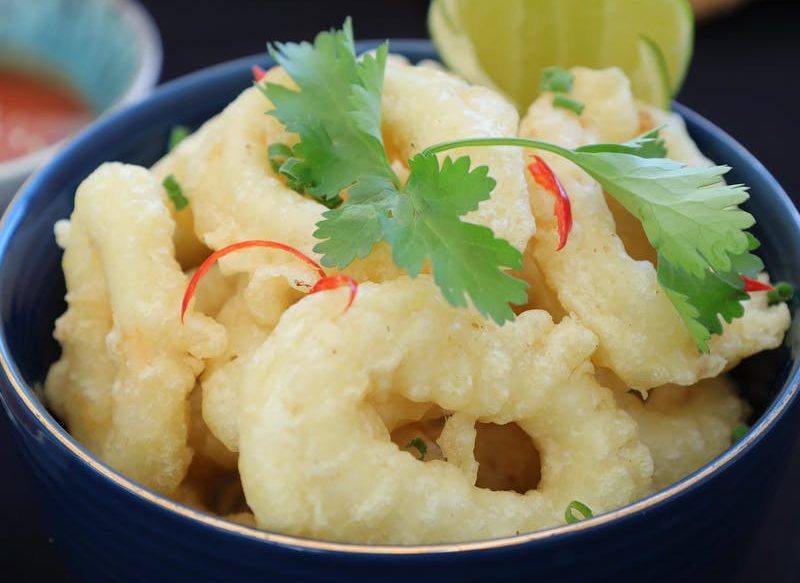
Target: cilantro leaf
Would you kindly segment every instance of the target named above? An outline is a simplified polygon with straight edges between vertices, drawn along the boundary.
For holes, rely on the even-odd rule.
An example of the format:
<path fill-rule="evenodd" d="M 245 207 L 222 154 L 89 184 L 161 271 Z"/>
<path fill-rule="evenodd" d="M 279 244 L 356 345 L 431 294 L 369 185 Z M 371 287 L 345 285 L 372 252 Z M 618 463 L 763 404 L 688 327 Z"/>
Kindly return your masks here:
<path fill-rule="evenodd" d="M 364 176 L 379 176 L 389 183 L 397 184 L 398 180 L 386 157 L 381 135 L 380 102 L 384 68 L 388 50 L 386 42 L 373 55 L 365 55 L 360 62 L 356 60 L 351 23 L 348 18 L 341 31 L 321 32 L 312 44 L 306 43 L 277 44 L 269 47 L 270 54 L 287 72 L 298 86 L 299 92 L 270 82 L 260 87 L 276 108 L 269 112 L 283 123 L 288 131 L 298 133 L 301 140 L 293 147 L 293 154 L 279 169 L 307 193 L 323 202 L 334 200 L 342 190 L 351 187 Z"/>
<path fill-rule="evenodd" d="M 508 275 L 503 268 L 517 269 L 521 267 L 521 253 L 504 240 L 496 238 L 490 228 L 461 221 L 459 216 L 477 207 L 478 203 L 488 197 L 495 184 L 486 167 L 479 167 L 469 172 L 469 158 L 463 157 L 454 161 L 446 157 L 441 167 L 434 156 L 417 155 L 410 162 L 411 173 L 403 196 L 394 197 L 391 216 L 384 214 L 381 218 L 386 239 L 392 247 L 394 262 L 413 276 L 419 273 L 425 258 L 430 260 L 435 281 L 449 303 L 455 306 L 464 306 L 468 295 L 478 311 L 499 323 L 513 319 L 514 315 L 508 303 L 520 304 L 526 302 L 525 282 Z"/>
<path fill-rule="evenodd" d="M 746 299 L 741 275 L 753 276 L 764 267 L 761 260 L 751 253 L 759 243 L 746 229 L 754 224 L 754 217 L 737 206 L 748 199 L 747 188 L 741 185 L 723 185 L 722 176 L 730 169 L 725 166 L 694 168 L 662 157 L 666 152 L 663 142 L 658 137 L 657 129 L 624 144 L 594 144 L 573 150 L 547 142 L 524 138 L 468 138 L 429 146 L 423 153 L 432 154 L 455 148 L 495 145 L 516 146 L 546 150 L 572 161 L 596 180 L 608 193 L 640 220 L 648 239 L 658 253 L 658 281 L 686 324 L 699 349 L 707 352 L 709 334 L 721 332 L 720 316 L 727 321 L 742 314 L 741 300 Z"/>
<path fill-rule="evenodd" d="M 344 268 L 355 259 L 369 254 L 377 242 L 385 241 L 391 246 L 394 262 L 415 278 L 429 261 L 435 281 L 449 303 L 463 307 L 469 299 L 478 311 L 500 323 L 514 317 L 508 302 L 524 303 L 526 283 L 507 274 L 505 269 L 521 267 L 521 254 L 505 240 L 496 238 L 489 228 L 461 221 L 461 217 L 489 197 L 495 185 L 485 167 L 470 169 L 470 158 L 446 159 L 440 164 L 434 155 L 419 155 L 409 162 L 410 177 L 402 186 L 386 155 L 381 132 L 381 96 L 388 46 L 383 43 L 374 54 L 356 58 L 349 18 L 341 31 L 321 32 L 312 43 L 278 44 L 269 51 L 292 78 L 299 90 L 268 83 L 261 89 L 274 105 L 273 115 L 300 138 L 295 146 L 269 145 L 270 162 L 286 177 L 289 186 L 332 207 L 318 224 L 314 236 L 321 241 L 313 249 L 322 255 L 322 266 Z"/>
<path fill-rule="evenodd" d="M 657 275 L 658 281 L 686 325 L 694 341 L 702 352 L 708 352 L 708 342 L 711 334 L 722 334 L 722 326 L 719 315 L 729 322 L 743 315 L 744 309 L 741 303 L 749 297 L 742 289 L 741 280 L 738 274 L 736 284 L 729 278 L 707 270 L 699 277 L 686 272 L 659 255 L 658 260 Z"/>
<path fill-rule="evenodd" d="M 394 262 L 414 277 L 419 274 L 426 260 L 430 261 L 435 281 L 449 303 L 455 306 L 464 306 L 468 296 L 478 311 L 500 323 L 512 319 L 514 315 L 508 303 L 522 304 L 526 298 L 524 282 L 507 274 L 503 268 L 518 269 L 521 265 L 521 254 L 505 240 L 496 238 L 489 228 L 461 221 L 460 216 L 475 209 L 481 201 L 487 199 L 495 185 L 485 166 L 470 171 L 470 159 L 464 156 L 455 161 L 447 157 L 440 166 L 436 156 L 419 154 L 409 162 L 410 175 L 402 191 L 376 181 L 371 192 L 363 181 L 347 202 L 337 209 L 326 212 L 314 235 L 322 241 L 313 250 L 324 255 L 320 263 L 327 266 L 345 266 L 356 257 L 365 257 L 377 241 L 384 240 L 391 245 Z"/>
<path fill-rule="evenodd" d="M 641 221 L 647 237 L 656 250 L 671 263 L 697 277 L 702 277 L 705 270 L 728 272 L 732 267 L 732 257 L 745 253 L 749 250 L 750 240 L 744 230 L 754 224 L 753 216 L 736 206 L 748 199 L 746 188 L 740 185 L 721 185 L 721 176 L 730 169 L 723 166 L 702 168 L 688 167 L 678 162 L 661 158 L 646 158 L 618 152 L 576 151 L 570 158 L 596 180 L 612 196 Z"/>
<path fill-rule="evenodd" d="M 351 23 L 348 18 L 342 30 L 320 33 L 312 44 L 279 44 L 269 49 L 276 61 L 285 68 L 300 90 L 269 84 L 261 88 L 276 108 L 270 112 L 292 132 L 299 134 L 299 141 L 292 149 L 270 148 L 270 158 L 294 189 L 314 197 L 329 206 L 313 235 L 321 241 L 315 248 L 325 266 L 343 268 L 356 258 L 368 255 L 378 241 L 388 242 L 395 262 L 413 277 L 429 262 L 436 282 L 448 302 L 459 307 L 470 300 L 479 311 L 500 323 L 514 317 L 508 304 L 525 302 L 525 283 L 510 276 L 505 270 L 520 267 L 520 253 L 485 227 L 464 222 L 461 217 L 487 199 L 495 185 L 484 167 L 471 169 L 469 158 L 437 160 L 434 154 L 458 147 L 499 145 L 537 148 L 555 153 L 575 163 L 601 184 L 604 190 L 641 221 L 647 237 L 658 253 L 657 279 L 688 328 L 699 349 L 707 351 L 710 334 L 722 332 L 721 318 L 728 322 L 744 313 L 740 302 L 747 297 L 741 275 L 754 276 L 764 265 L 751 251 L 758 247 L 755 238 L 745 231 L 755 219 L 737 206 L 749 198 L 746 187 L 721 183 L 728 167 L 692 168 L 665 158 L 666 148 L 656 129 L 624 144 L 592 144 L 572 150 L 551 143 L 523 138 L 467 138 L 429 147 L 409 161 L 410 177 L 402 186 L 387 157 L 382 139 L 380 102 L 388 45 L 359 60 L 355 57 Z M 556 69 L 542 82 L 555 91 L 569 91 L 570 76 Z"/>
<path fill-rule="evenodd" d="M 579 150 L 568 156 L 599 182 L 605 190 L 640 220 L 648 239 L 658 253 L 657 275 L 659 283 L 686 324 L 700 351 L 707 352 L 709 335 L 722 333 L 721 317 L 728 322 L 744 313 L 740 302 L 749 297 L 743 290 L 741 275 L 755 275 L 763 266 L 762 261 L 750 252 L 759 244 L 745 229 L 755 224 L 753 217 L 737 206 L 748 198 L 746 188 L 741 185 L 723 185 L 720 177 L 730 169 L 724 166 L 695 168 L 664 158 L 651 158 L 634 155 L 610 147 L 605 153 L 596 148 L 591 151 Z"/>

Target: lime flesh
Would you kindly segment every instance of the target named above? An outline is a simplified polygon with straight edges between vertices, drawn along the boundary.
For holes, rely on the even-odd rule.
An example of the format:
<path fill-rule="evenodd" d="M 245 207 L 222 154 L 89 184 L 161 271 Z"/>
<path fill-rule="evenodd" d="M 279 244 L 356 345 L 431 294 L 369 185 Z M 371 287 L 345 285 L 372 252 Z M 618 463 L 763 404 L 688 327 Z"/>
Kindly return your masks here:
<path fill-rule="evenodd" d="M 432 0 L 428 22 L 431 35 L 445 63 L 470 81 L 490 85 L 502 91 L 520 107 L 525 107 L 538 95 L 538 82 L 541 69 L 551 65 L 570 67 L 579 65 L 598 68 L 618 65 L 633 79 L 636 95 L 662 107 L 681 85 L 690 59 L 693 45 L 694 21 L 688 0 L 504 0 L 500 2 L 481 0 Z"/>

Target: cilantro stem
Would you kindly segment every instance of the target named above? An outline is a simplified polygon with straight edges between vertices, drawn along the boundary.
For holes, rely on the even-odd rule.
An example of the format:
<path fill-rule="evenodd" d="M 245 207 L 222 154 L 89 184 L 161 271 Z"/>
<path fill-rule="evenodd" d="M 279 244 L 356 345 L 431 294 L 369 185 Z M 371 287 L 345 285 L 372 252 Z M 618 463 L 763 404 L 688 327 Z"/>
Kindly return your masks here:
<path fill-rule="evenodd" d="M 546 141 L 535 140 L 527 138 L 501 137 L 493 138 L 473 138 L 450 141 L 432 145 L 426 148 L 422 151 L 422 155 L 430 155 L 458 148 L 490 146 L 513 146 L 537 149 L 548 151 L 556 154 L 571 160 L 574 158 L 573 153 L 571 150 Z"/>

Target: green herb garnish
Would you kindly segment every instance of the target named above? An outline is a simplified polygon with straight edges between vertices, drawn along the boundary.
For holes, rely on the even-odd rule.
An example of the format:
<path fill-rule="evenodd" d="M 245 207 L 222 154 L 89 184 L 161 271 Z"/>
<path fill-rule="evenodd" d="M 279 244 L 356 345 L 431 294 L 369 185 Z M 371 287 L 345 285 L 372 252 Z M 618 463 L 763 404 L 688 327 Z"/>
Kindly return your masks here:
<path fill-rule="evenodd" d="M 180 142 L 190 135 L 190 131 L 188 127 L 180 125 L 177 125 L 172 128 L 169 135 L 168 140 L 167 150 L 170 151 L 174 149 Z"/>
<path fill-rule="evenodd" d="M 563 68 L 556 66 L 551 66 L 542 70 L 539 83 L 539 89 L 543 92 L 548 91 L 558 93 L 569 93 L 572 88 L 574 80 L 574 75 L 569 71 Z"/>
<path fill-rule="evenodd" d="M 577 115 L 580 115 L 586 106 L 582 102 L 557 93 L 553 99 L 553 106 L 571 111 Z"/>
<path fill-rule="evenodd" d="M 743 423 L 738 423 L 733 429 L 731 433 L 731 441 L 733 445 L 737 443 L 749 432 L 750 428 L 747 424 Z"/>
<path fill-rule="evenodd" d="M 288 145 L 281 143 L 273 143 L 268 146 L 268 157 L 271 168 L 276 172 L 279 172 L 281 167 L 287 160 L 293 156 L 292 150 Z"/>
<path fill-rule="evenodd" d="M 564 517 L 567 524 L 571 524 L 576 523 L 582 520 L 588 519 L 593 517 L 592 511 L 588 506 L 581 502 L 573 499 L 566 507 Z M 576 516 L 576 512 L 579 514 Z"/>
<path fill-rule="evenodd" d="M 462 221 L 461 217 L 489 197 L 495 183 L 485 167 L 470 170 L 469 157 L 440 162 L 433 155 L 418 155 L 409 161 L 410 177 L 404 185 L 396 176 L 387 157 L 381 135 L 381 93 L 388 46 L 385 42 L 372 54 L 356 60 L 350 19 L 341 31 L 322 32 L 312 44 L 279 44 L 269 50 L 276 62 L 283 66 L 301 90 L 295 91 L 269 82 L 261 88 L 276 108 L 271 113 L 300 138 L 291 157 L 280 166 L 280 172 L 301 185 L 306 193 L 324 203 L 338 202 L 339 191 L 348 188 L 348 199 L 323 215 L 314 236 L 322 241 L 313 249 L 322 255 L 321 263 L 327 267 L 344 268 L 357 257 L 365 257 L 380 240 L 391 245 L 394 262 L 413 277 L 419 274 L 426 260 L 430 261 L 435 281 L 450 304 L 465 307 L 468 297 L 480 312 L 500 323 L 515 316 L 508 303 L 524 304 L 526 283 L 507 274 L 505 269 L 519 269 L 522 255 L 506 241 L 495 237 L 490 228 Z"/>
<path fill-rule="evenodd" d="M 795 290 L 791 284 L 782 281 L 775 284 L 773 290 L 767 292 L 767 298 L 769 305 L 772 305 L 783 302 L 789 302 L 793 299 Z"/>
<path fill-rule="evenodd" d="M 570 160 L 599 182 L 603 189 L 640 220 L 658 256 L 657 273 L 660 284 L 682 318 L 699 349 L 707 353 L 710 335 L 722 332 L 721 318 L 728 322 L 744 313 L 740 302 L 748 297 L 741 275 L 755 276 L 764 264 L 750 252 L 759 244 L 746 230 L 755 222 L 751 215 L 737 207 L 748 198 L 745 186 L 721 183 L 728 166 L 694 168 L 665 158 L 666 150 L 656 130 L 624 144 L 595 144 L 572 149 L 541 141 L 521 138 L 485 138 L 458 140 L 429 147 L 409 160 L 410 177 L 403 185 L 389 163 L 381 136 L 381 95 L 388 44 L 382 44 L 375 53 L 356 59 L 350 19 L 340 31 L 321 32 L 312 43 L 278 44 L 269 48 L 271 55 L 290 75 L 300 90 L 267 83 L 260 87 L 276 108 L 270 112 L 300 139 L 278 169 L 297 190 L 330 206 L 313 235 L 321 241 L 313 249 L 322 255 L 321 264 L 342 269 L 355 259 L 369 254 L 377 242 L 384 241 L 391 247 L 394 262 L 415 278 L 428 260 L 436 283 L 449 304 L 463 307 L 469 299 L 478 311 L 500 324 L 515 317 L 509 304 L 524 304 L 526 283 L 507 274 L 521 265 L 521 253 L 486 227 L 465 222 L 461 218 L 489 197 L 495 184 L 486 167 L 470 168 L 469 156 L 439 161 L 434 154 L 455 148 L 500 145 L 546 150 Z M 564 72 L 552 71 L 547 80 L 549 88 L 569 89 Z M 346 188 L 348 196 L 342 201 L 338 194 Z"/>
<path fill-rule="evenodd" d="M 189 205 L 189 200 L 184 195 L 181 187 L 174 175 L 170 174 L 163 179 L 162 184 L 166 191 L 168 196 L 176 211 L 180 211 Z"/>
<path fill-rule="evenodd" d="M 427 453 L 427 445 L 424 440 L 418 437 L 415 437 L 406 444 L 405 449 L 409 449 L 413 448 L 417 450 L 419 454 L 418 457 L 419 460 L 424 460 L 425 456 Z"/>

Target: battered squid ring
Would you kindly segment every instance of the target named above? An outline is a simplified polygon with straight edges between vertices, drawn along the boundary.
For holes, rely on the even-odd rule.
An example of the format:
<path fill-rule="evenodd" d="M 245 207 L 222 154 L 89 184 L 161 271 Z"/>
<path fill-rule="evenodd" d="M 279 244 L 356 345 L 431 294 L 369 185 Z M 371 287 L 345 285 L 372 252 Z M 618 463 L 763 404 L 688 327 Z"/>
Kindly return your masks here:
<path fill-rule="evenodd" d="M 651 452 L 654 465 L 653 490 L 657 491 L 674 483 L 701 467 L 730 447 L 733 429 L 746 420 L 750 408 L 737 394 L 733 381 L 722 375 L 717 377 L 702 380 L 691 387 L 668 385 L 653 389 L 645 402 L 636 393 L 615 391 L 615 396 L 620 407 L 635 419 L 639 428 L 639 437 Z"/>
<path fill-rule="evenodd" d="M 596 336 L 567 317 L 555 326 L 547 312 L 530 311 L 501 328 L 468 311 L 447 306 L 428 277 L 413 280 L 405 278 L 382 284 L 361 284 L 357 301 L 343 314 L 340 292 L 305 297 L 287 311 L 267 341 L 253 354 L 242 378 L 239 424 L 240 453 L 239 467 L 246 498 L 260 528 L 302 536 L 365 543 L 429 543 L 490 538 L 562 524 L 565 506 L 577 498 L 599 512 L 624 505 L 646 493 L 653 468 L 648 450 L 637 438 L 634 420 L 616 407 L 611 391 L 596 384 L 588 358 L 596 346 Z M 538 488 L 525 494 L 476 488 L 469 468 L 437 460 L 422 462 L 390 441 L 389 432 L 370 400 L 391 392 L 418 403 L 430 403 L 485 422 L 503 424 L 515 421 L 532 439 L 541 456 L 541 479 Z"/>
<path fill-rule="evenodd" d="M 326 207 L 291 190 L 271 168 L 265 152 L 269 143 L 292 143 L 295 139 L 274 116 L 264 115 L 272 107 L 257 88 L 246 89 L 226 110 L 184 141 L 153 168 L 157 176 L 175 175 L 191 204 L 177 215 L 180 226 L 193 228 L 197 237 L 214 251 L 238 241 L 263 238 L 278 240 L 318 259 L 311 249 L 319 242 L 312 235 Z M 404 161 L 431 144 L 460 137 L 514 135 L 519 121 L 517 112 L 505 99 L 488 89 L 472 86 L 450 74 L 407 64 L 402 58 L 393 57 L 387 65 L 383 98 L 384 134 L 390 154 Z M 248 280 L 222 316 L 232 342 L 243 334 L 267 336 L 289 301 L 298 299 L 302 283 L 316 279 L 312 271 L 280 252 L 257 250 L 233 254 L 220 260 L 220 269 L 226 274 L 240 274 Z M 484 225 L 523 250 L 535 227 L 529 206 L 521 151 L 513 148 L 491 147 L 469 151 L 474 166 L 486 165 L 497 184 L 490 198 L 466 218 Z M 242 352 L 229 349 L 226 354 L 212 362 L 203 377 L 203 409 L 211 431 L 233 451 L 238 450 L 235 417 L 232 413 Z M 344 271 L 359 281 L 385 281 L 403 274 L 394 264 L 387 247 L 380 243 L 369 257 L 355 262 Z M 267 72 L 263 82 L 291 85 L 291 80 L 283 69 L 276 67 Z M 179 256 L 198 258 L 184 235 L 176 237 L 186 249 Z M 252 320 L 249 330 L 233 329 L 237 322 Z"/>
<path fill-rule="evenodd" d="M 270 143 L 293 143 L 297 138 L 287 132 L 276 118 L 265 114 L 272 106 L 256 87 L 246 90 L 218 116 L 181 144 L 153 168 L 158 177 L 175 174 L 191 203 L 182 213 L 191 212 L 196 236 L 214 251 L 241 240 L 265 238 L 281 241 L 318 260 L 312 250 L 318 242 L 313 235 L 326 207 L 293 191 L 270 167 L 265 151 Z M 443 140 L 471 136 L 507 136 L 516 133 L 519 119 L 516 111 L 505 99 L 488 89 L 472 86 L 448 73 L 409 65 L 401 58 L 394 57 L 387 63 L 382 110 L 386 148 L 402 162 L 429 145 Z M 489 147 L 469 152 L 475 166 L 486 165 L 497 184 L 490 200 L 485 201 L 466 219 L 490 227 L 498 237 L 506 239 L 522 251 L 534 230 L 523 173 L 523 157 L 516 148 Z M 382 281 L 396 277 L 402 273 L 393 263 L 385 246 L 379 244 L 371 256 L 348 267 L 347 272 L 358 280 Z M 221 260 L 224 271 L 253 273 L 263 262 L 254 263 L 238 255 Z M 293 82 L 282 68 L 276 67 L 266 73 L 263 81 L 291 86 Z M 273 261 L 289 263 L 289 259 L 276 255 Z"/>
<path fill-rule="evenodd" d="M 745 315 L 725 327 L 724 335 L 712 337 L 709 354 L 700 354 L 683 322 L 657 282 L 652 250 L 638 222 L 625 212 L 612 213 L 616 205 L 607 201 L 601 186 L 571 162 L 545 152 L 539 154 L 552 167 L 570 195 L 574 225 L 567 245 L 558 252 L 558 229 L 552 213 L 552 196 L 529 178 L 531 204 L 538 226 L 525 261 L 528 265 L 535 261 L 566 312 L 571 313 L 600 337 L 600 345 L 594 359 L 598 365 L 612 369 L 629 386 L 642 390 L 670 383 L 689 385 L 729 368 L 750 354 L 779 345 L 789 324 L 789 310 L 784 304 L 768 307 L 764 298 L 745 302 Z M 590 143 L 626 141 L 655 126 L 669 124 L 663 134 L 667 142 L 669 155 L 689 164 L 701 165 L 710 163 L 696 149 L 679 118 L 635 103 L 626 77 L 617 69 L 598 71 L 576 68 L 572 96 L 586 104 L 581 116 L 553 106 L 551 94 L 543 95 L 531 106 L 520 127 L 520 135 L 545 140 L 573 148 Z"/>
<path fill-rule="evenodd" d="M 227 341 L 222 327 L 200 313 L 192 313 L 182 326 L 177 309 L 188 280 L 173 256 L 172 232 L 174 225 L 162 200 L 161 188 L 147 169 L 119 164 L 104 164 L 82 183 L 76 195 L 75 209 L 69 222 L 61 222 L 57 228 L 58 240 L 65 250 L 63 264 L 67 285 L 68 310 L 56 323 L 55 337 L 62 343 L 63 354 L 46 379 L 45 393 L 48 403 L 80 442 L 114 468 L 146 486 L 166 494 L 172 493 L 185 475 L 193 453 L 187 444 L 189 428 L 189 395 L 203 366 L 203 360 L 221 353 Z"/>

